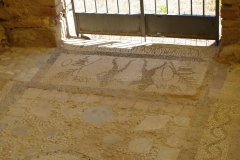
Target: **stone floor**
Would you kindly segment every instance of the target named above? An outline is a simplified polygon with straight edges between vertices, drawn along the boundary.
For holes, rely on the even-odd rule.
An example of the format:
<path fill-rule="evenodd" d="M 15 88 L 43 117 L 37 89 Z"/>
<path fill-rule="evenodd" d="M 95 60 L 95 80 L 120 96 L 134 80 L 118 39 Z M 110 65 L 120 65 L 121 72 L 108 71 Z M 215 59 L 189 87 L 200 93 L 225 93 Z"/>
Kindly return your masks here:
<path fill-rule="evenodd" d="M 94 41 L 85 41 L 67 40 L 62 48 L 55 49 L 33 48 L 26 49 L 12 48 L 0 54 L 0 159 L 9 160 L 121 160 L 239 160 L 240 138 L 240 103 L 239 99 L 240 91 L 240 65 L 232 65 L 220 64 L 214 61 L 213 57 L 218 47 L 202 47 L 167 45 L 142 44 Z"/>

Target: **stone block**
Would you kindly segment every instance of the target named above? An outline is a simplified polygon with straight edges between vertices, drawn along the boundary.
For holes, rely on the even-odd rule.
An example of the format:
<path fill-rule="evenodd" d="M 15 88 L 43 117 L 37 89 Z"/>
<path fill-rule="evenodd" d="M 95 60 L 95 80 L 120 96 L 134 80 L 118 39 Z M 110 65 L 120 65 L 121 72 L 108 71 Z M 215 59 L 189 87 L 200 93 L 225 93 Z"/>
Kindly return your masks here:
<path fill-rule="evenodd" d="M 230 19 L 234 18 L 238 18 L 240 14 L 240 11 L 238 7 L 236 6 L 228 6 L 222 5 L 221 10 L 221 17 L 224 18 L 230 18 Z"/>
<path fill-rule="evenodd" d="M 57 43 L 56 45 L 55 35 L 53 31 L 49 29 L 30 28 L 15 28 L 17 29 L 13 29 L 8 32 L 9 36 L 9 41 L 11 45 L 11 46 L 20 47 L 56 47 Z"/>
<path fill-rule="evenodd" d="M 25 15 L 27 16 L 20 17 L 17 19 L 9 19 L 6 21 L 1 22 L 1 24 L 4 28 L 8 29 L 17 28 L 45 28 L 49 26 L 49 18 L 47 17 L 43 17 L 31 15 Z"/>
<path fill-rule="evenodd" d="M 222 4 L 240 4 L 239 0 L 222 0 Z"/>
<path fill-rule="evenodd" d="M 224 49 L 220 52 L 219 57 L 220 61 L 232 61 L 239 62 L 240 64 L 240 45 L 238 44 L 231 44 L 233 45 L 229 45 L 223 48 Z"/>
<path fill-rule="evenodd" d="M 63 10 L 63 6 L 60 2 L 56 7 L 45 6 L 35 7 L 31 9 L 31 13 L 34 15 L 47 16 L 56 16 Z"/>
<path fill-rule="evenodd" d="M 61 0 L 37 0 L 37 4 L 38 3 L 42 5 L 55 6 L 61 2 L 63 1 Z"/>
<path fill-rule="evenodd" d="M 240 28 L 240 19 L 235 20 L 229 19 L 224 19 L 224 21 L 223 19 L 221 23 L 223 28 Z"/>
<path fill-rule="evenodd" d="M 8 46 L 8 41 L 5 35 L 5 30 L 0 24 L 0 50 L 4 49 L 7 44 Z"/>

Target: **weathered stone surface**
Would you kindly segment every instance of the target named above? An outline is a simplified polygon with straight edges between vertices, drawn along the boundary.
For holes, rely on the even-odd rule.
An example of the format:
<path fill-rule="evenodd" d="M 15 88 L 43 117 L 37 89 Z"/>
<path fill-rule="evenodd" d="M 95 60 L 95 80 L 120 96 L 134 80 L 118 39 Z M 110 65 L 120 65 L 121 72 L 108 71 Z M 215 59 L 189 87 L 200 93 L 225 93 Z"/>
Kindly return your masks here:
<path fill-rule="evenodd" d="M 5 124 L 12 125 L 14 123 L 17 117 L 8 116 L 4 116 L 1 120 L 0 118 L 0 122 L 1 124 Z"/>
<path fill-rule="evenodd" d="M 231 44 L 233 45 L 229 45 L 223 48 L 223 50 L 219 53 L 219 57 L 220 61 L 230 62 L 233 61 L 231 62 L 236 62 L 240 63 L 240 44 Z"/>
<path fill-rule="evenodd" d="M 49 100 L 53 100 L 51 99 L 55 98 L 55 96 L 60 92 L 56 90 L 43 90 L 38 97 L 42 99 Z"/>
<path fill-rule="evenodd" d="M 6 35 L 9 39 L 9 41 L 1 36 L 0 37 L 0 44 L 1 48 L 9 43 L 10 43 L 10 46 L 19 46 L 23 47 L 36 46 L 55 47 L 60 39 L 61 37 L 58 36 L 59 33 L 56 33 L 54 28 L 58 24 L 60 24 L 60 20 L 59 15 L 63 10 L 64 6 L 61 0 L 53 0 L 45 1 L 47 0 L 41 1 L 42 0 L 34 1 L 26 0 L 18 1 L 14 1 L 0 0 L 0 26 L 2 25 L 6 30 Z M 51 21 L 56 21 L 52 24 Z M 1 30 L 0 35 L 2 35 Z"/>
<path fill-rule="evenodd" d="M 5 49 L 5 48 L 8 44 L 8 41 L 6 36 L 5 35 L 5 30 L 4 29 L 1 25 L 0 23 L 0 50 Z"/>
<path fill-rule="evenodd" d="M 0 124 L 0 132 L 7 126 L 4 124 Z"/>
<path fill-rule="evenodd" d="M 180 149 L 175 148 L 171 148 L 163 146 L 161 146 L 156 160 L 177 160 L 180 150 Z"/>
<path fill-rule="evenodd" d="M 52 106 L 52 105 L 45 101 L 34 101 L 32 104 L 32 106 L 30 110 L 30 114 L 31 113 L 39 117 L 41 117 L 45 118 L 49 117 L 51 112 Z"/>
<path fill-rule="evenodd" d="M 23 107 L 21 108 L 29 108 L 33 102 L 33 100 L 25 99 L 21 99 L 17 100 L 14 104 L 13 107 L 19 108 Z"/>
<path fill-rule="evenodd" d="M 13 29 L 9 31 L 8 32 L 9 38 L 9 42 L 12 46 L 21 47 L 56 47 L 56 42 L 54 32 L 48 29 L 40 29 L 32 28 L 27 29 L 23 28 L 16 28 L 18 29 Z"/>
<path fill-rule="evenodd" d="M 34 149 L 29 149 L 27 150 L 23 153 L 27 156 L 32 156 L 37 154 L 38 152 L 38 150 Z"/>
<path fill-rule="evenodd" d="M 151 131 L 149 130 L 161 129 L 171 118 L 172 117 L 165 115 L 161 115 L 163 116 L 149 116 L 144 119 L 144 120 L 134 129 L 138 131 L 142 130 Z"/>
<path fill-rule="evenodd" d="M 111 134 L 106 136 L 103 138 L 103 143 L 112 144 L 119 141 L 120 139 L 121 138 L 117 135 L 115 134 Z"/>
<path fill-rule="evenodd" d="M 150 149 L 151 149 L 152 145 L 153 144 L 151 140 L 146 139 L 142 138 L 138 138 L 140 139 L 135 139 L 130 142 L 128 147 L 131 152 L 140 153 L 149 153 Z"/>
<path fill-rule="evenodd" d="M 72 134 L 75 138 L 80 139 L 84 138 L 84 132 L 82 128 L 75 128 L 72 133 Z"/>
<path fill-rule="evenodd" d="M 86 100 L 85 102 L 89 104 L 100 103 L 103 98 L 103 96 L 93 95 L 89 95 Z"/>
<path fill-rule="evenodd" d="M 91 108 L 84 112 L 82 116 L 85 121 L 89 123 L 95 124 L 99 124 L 107 122 L 112 116 L 113 113 L 112 110 L 106 107 L 104 107 L 98 106 L 100 107 L 95 107 Z"/>
<path fill-rule="evenodd" d="M 221 17 L 224 18 L 230 18 L 228 19 L 238 18 L 240 14 L 240 11 L 238 7 L 236 6 L 228 6 L 222 5 L 221 10 Z"/>
<path fill-rule="evenodd" d="M 57 130 L 54 128 L 47 128 L 47 130 L 45 132 L 45 137 L 50 138 L 51 138 L 56 135 L 57 135 Z"/>
<path fill-rule="evenodd" d="M 69 99 L 71 95 L 71 93 L 65 92 L 58 92 L 56 96 L 55 95 L 55 99 L 63 102 L 67 102 Z"/>
<path fill-rule="evenodd" d="M 27 135 L 28 131 L 27 132 L 27 127 L 25 126 L 19 126 L 21 127 L 17 127 L 13 129 L 11 133 L 12 133 L 13 136 L 18 137 L 23 137 Z"/>
<path fill-rule="evenodd" d="M 5 114 L 9 116 L 14 116 L 19 117 L 23 115 L 26 110 L 23 108 L 14 108 L 10 110 Z"/>
<path fill-rule="evenodd" d="M 181 110 L 182 112 L 183 106 L 182 105 L 174 104 L 169 104 L 165 110 L 165 113 L 169 115 L 175 115 L 180 114 Z"/>
<path fill-rule="evenodd" d="M 174 123 L 178 126 L 182 126 L 185 127 L 189 126 L 190 122 L 190 118 L 186 117 L 182 117 L 178 116 L 173 119 Z"/>
<path fill-rule="evenodd" d="M 34 99 L 38 97 L 43 90 L 41 89 L 32 88 L 28 88 L 24 93 L 21 98 L 26 99 Z"/>
<path fill-rule="evenodd" d="M 75 94 L 71 96 L 69 100 L 70 101 L 79 102 L 83 102 L 87 99 L 88 95 L 84 94 Z"/>

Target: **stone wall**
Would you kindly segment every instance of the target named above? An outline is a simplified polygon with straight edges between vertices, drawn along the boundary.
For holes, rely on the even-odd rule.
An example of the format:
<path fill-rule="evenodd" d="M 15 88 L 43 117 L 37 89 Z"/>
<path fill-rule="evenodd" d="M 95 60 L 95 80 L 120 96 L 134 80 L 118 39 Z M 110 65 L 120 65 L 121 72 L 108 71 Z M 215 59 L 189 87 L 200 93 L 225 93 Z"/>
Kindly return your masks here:
<path fill-rule="evenodd" d="M 0 0 L 0 39 L 2 39 L 1 35 L 5 35 L 7 38 L 5 41 L 9 42 L 10 46 L 29 47 L 54 47 L 58 45 L 61 39 L 61 22 L 60 24 L 61 16 L 61 12 L 64 8 L 63 4 L 61 0 L 4 0 Z M 3 28 L 2 30 L 1 25 Z"/>
<path fill-rule="evenodd" d="M 240 62 L 240 0 L 222 0 L 221 14 L 222 20 L 222 38 L 220 50 L 219 57 L 221 61 L 231 61 Z"/>
<path fill-rule="evenodd" d="M 0 51 L 4 49 L 5 49 L 8 44 L 8 42 L 6 36 L 5 37 L 5 32 L 4 28 L 0 25 Z"/>

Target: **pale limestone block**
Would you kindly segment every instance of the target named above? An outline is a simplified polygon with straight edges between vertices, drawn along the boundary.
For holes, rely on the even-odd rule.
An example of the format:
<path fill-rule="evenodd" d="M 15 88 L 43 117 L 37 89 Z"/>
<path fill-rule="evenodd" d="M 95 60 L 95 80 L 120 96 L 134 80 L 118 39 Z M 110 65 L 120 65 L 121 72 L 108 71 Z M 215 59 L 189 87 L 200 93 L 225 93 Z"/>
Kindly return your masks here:
<path fill-rule="evenodd" d="M 22 99 L 17 100 L 14 104 L 13 107 L 20 108 L 26 108 L 30 107 L 34 100 Z"/>
<path fill-rule="evenodd" d="M 140 139 L 135 139 L 130 142 L 128 147 L 131 152 L 140 153 L 149 153 L 150 150 L 153 144 L 154 143 L 150 140 L 142 138 L 138 138 Z"/>
<path fill-rule="evenodd" d="M 3 129 L 4 131 L 4 128 L 7 126 L 4 124 L 0 124 L 0 133 Z"/>
<path fill-rule="evenodd" d="M 178 126 L 185 127 L 189 126 L 190 122 L 191 119 L 187 117 L 184 117 L 178 116 L 173 119 L 174 123 Z"/>
<path fill-rule="evenodd" d="M 112 144 L 116 143 L 116 142 L 120 141 L 120 137 L 116 134 L 112 134 L 105 136 L 103 139 L 103 143 Z"/>
<path fill-rule="evenodd" d="M 38 97 L 42 99 L 49 100 L 53 100 L 55 97 L 59 92 L 60 91 L 54 90 L 43 90 L 39 96 Z"/>
<path fill-rule="evenodd" d="M 169 128 L 169 132 L 172 133 L 177 137 L 181 137 L 181 138 L 185 137 L 187 132 L 187 128 L 186 127 L 182 127 L 174 126 Z"/>
<path fill-rule="evenodd" d="M 70 97 L 69 101 L 78 102 L 76 103 L 83 102 L 87 99 L 88 95 L 86 94 L 74 94 Z"/>
<path fill-rule="evenodd" d="M 99 124 L 107 122 L 112 116 L 113 115 L 113 111 L 110 109 L 106 107 L 98 106 L 100 107 L 94 107 L 89 109 L 84 112 L 82 116 L 85 121 L 89 123 L 95 124 Z"/>
<path fill-rule="evenodd" d="M 182 112 L 183 106 L 182 105 L 172 104 L 168 104 L 167 108 L 165 109 L 165 113 L 169 115 L 175 115 L 180 114 L 181 110 Z"/>
<path fill-rule="evenodd" d="M 55 97 L 55 99 L 60 101 L 67 102 L 69 99 L 71 95 L 71 93 L 65 92 L 58 92 L 58 93 Z"/>
<path fill-rule="evenodd" d="M 45 150 L 45 152 L 58 152 L 62 150 L 62 147 L 60 145 L 54 144 L 50 144 Z"/>
<path fill-rule="evenodd" d="M 39 117 L 45 117 L 45 118 L 49 117 L 51 113 L 52 105 L 45 101 L 35 101 L 32 103 L 32 107 L 30 109 L 30 113 L 31 113 Z"/>
<path fill-rule="evenodd" d="M 23 137 L 27 135 L 28 131 L 28 130 L 27 126 L 21 126 L 14 128 L 11 133 L 13 136 L 18 137 Z"/>
<path fill-rule="evenodd" d="M 177 147 L 181 147 L 182 141 L 180 138 L 174 136 L 170 136 L 172 137 L 167 138 L 167 140 L 166 144 L 170 147 L 177 148 Z"/>
<path fill-rule="evenodd" d="M 29 157 L 29 156 L 33 156 L 37 154 L 38 152 L 38 150 L 34 149 L 29 149 L 25 151 L 24 150 L 24 154 Z"/>
<path fill-rule="evenodd" d="M 197 107 L 186 105 L 188 106 L 184 106 L 183 110 L 181 112 L 180 116 L 185 117 L 190 117 L 194 115 L 196 108 Z"/>
<path fill-rule="evenodd" d="M 180 152 L 180 149 L 176 148 L 171 148 L 163 146 L 161 146 L 156 160 L 177 160 L 178 156 Z"/>
<path fill-rule="evenodd" d="M 56 135 L 57 135 L 58 131 L 57 133 L 57 129 L 53 128 L 47 128 L 45 132 L 45 137 L 50 138 Z"/>
<path fill-rule="evenodd" d="M 65 109 L 61 111 L 62 114 L 69 118 L 80 117 L 82 113 L 82 112 L 79 111 L 78 108 L 67 108 L 69 109 Z"/>
<path fill-rule="evenodd" d="M 117 102 L 118 98 L 110 97 L 104 97 L 101 102 L 101 104 L 108 107 L 112 107 L 116 105 L 118 101 Z"/>
<path fill-rule="evenodd" d="M 136 102 L 136 100 L 130 99 L 119 99 L 118 98 L 117 103 L 115 107 L 125 109 L 133 107 L 133 106 Z"/>
<path fill-rule="evenodd" d="M 39 95 L 43 90 L 41 89 L 32 88 L 28 88 L 21 97 L 21 98 L 28 99 L 34 99 L 38 97 Z"/>
<path fill-rule="evenodd" d="M 72 133 L 73 137 L 78 138 L 76 139 L 80 139 L 84 138 L 84 133 L 83 129 L 79 128 L 74 128 L 76 129 L 73 129 Z"/>
<path fill-rule="evenodd" d="M 139 131 L 142 130 L 147 130 L 145 131 L 160 129 L 165 126 L 166 123 L 170 120 L 171 120 L 171 117 L 166 115 L 161 115 L 163 116 L 149 116 L 144 119 L 139 125 L 135 127 L 135 130 Z"/>
<path fill-rule="evenodd" d="M 93 95 L 89 95 L 86 100 L 85 103 L 92 104 L 96 103 L 100 103 L 103 98 L 103 96 Z"/>
<path fill-rule="evenodd" d="M 8 116 L 4 116 L 0 121 L 1 124 L 6 124 L 10 125 L 14 124 L 15 121 L 17 117 Z"/>
<path fill-rule="evenodd" d="M 6 115 L 11 116 L 19 117 L 23 115 L 24 114 L 26 110 L 23 108 L 12 108 L 14 109 L 10 109 L 6 114 Z"/>

